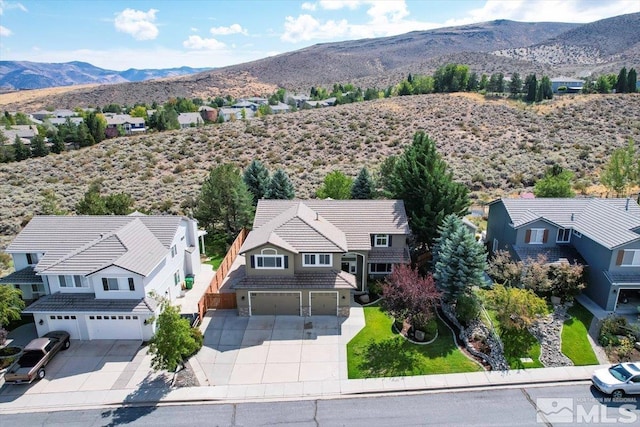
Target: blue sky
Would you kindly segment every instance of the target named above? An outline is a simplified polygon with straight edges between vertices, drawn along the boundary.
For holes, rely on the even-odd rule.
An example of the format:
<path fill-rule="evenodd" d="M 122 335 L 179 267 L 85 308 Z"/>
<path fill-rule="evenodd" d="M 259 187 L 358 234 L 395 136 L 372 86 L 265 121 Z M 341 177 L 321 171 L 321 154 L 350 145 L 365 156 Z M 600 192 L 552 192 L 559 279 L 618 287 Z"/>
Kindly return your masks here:
<path fill-rule="evenodd" d="M 0 59 L 45 62 L 85 61 L 106 69 L 191 67 L 218 67 L 244 62 L 298 49 L 318 43 L 394 35 L 408 32 L 501 19 L 531 22 L 543 21 L 590 22 L 626 13 L 640 12 L 640 0 L 567 0 L 563 1 L 547 0 L 478 1 L 474 0 L 426 1 L 358 1 L 320 0 L 312 1 L 226 0 L 173 1 L 59 0 L 22 1 L 0 0 Z"/>

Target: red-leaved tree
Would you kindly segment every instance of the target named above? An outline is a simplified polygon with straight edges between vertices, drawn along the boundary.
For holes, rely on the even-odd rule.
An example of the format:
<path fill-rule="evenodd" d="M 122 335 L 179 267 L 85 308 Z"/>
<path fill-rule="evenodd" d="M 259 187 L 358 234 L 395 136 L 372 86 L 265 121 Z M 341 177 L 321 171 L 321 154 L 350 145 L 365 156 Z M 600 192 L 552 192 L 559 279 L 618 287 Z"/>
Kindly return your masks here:
<path fill-rule="evenodd" d="M 388 276 L 383 285 L 383 307 L 393 316 L 398 320 L 407 320 L 415 327 L 419 327 L 427 324 L 433 317 L 435 313 L 435 308 L 441 297 L 441 293 L 436 287 L 435 283 L 431 274 L 423 277 L 418 273 L 417 269 L 413 269 L 408 265 L 395 265 L 392 273 Z"/>

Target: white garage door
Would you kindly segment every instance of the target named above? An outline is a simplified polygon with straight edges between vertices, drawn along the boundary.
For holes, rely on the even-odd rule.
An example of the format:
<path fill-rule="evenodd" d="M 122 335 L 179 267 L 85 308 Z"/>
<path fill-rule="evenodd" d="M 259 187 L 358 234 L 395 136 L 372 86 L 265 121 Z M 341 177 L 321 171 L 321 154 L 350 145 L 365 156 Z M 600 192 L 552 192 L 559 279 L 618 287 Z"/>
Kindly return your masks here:
<path fill-rule="evenodd" d="M 80 339 L 77 316 L 73 315 L 48 315 L 48 323 L 49 331 L 61 330 L 69 333 L 71 339 Z"/>
<path fill-rule="evenodd" d="M 142 340 L 142 331 L 139 316 L 133 315 L 103 315 L 90 315 L 86 316 L 86 320 L 89 334 L 89 339 L 93 340 L 100 339 L 129 339 Z"/>

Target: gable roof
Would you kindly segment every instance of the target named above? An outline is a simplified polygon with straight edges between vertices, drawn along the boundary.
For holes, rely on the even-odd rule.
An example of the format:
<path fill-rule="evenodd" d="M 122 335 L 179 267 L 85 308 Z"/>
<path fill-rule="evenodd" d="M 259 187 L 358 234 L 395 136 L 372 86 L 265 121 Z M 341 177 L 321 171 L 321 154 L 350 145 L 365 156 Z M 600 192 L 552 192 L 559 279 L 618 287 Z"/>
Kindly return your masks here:
<path fill-rule="evenodd" d="M 35 271 L 40 274 L 67 274 L 88 275 L 110 266 L 116 266 L 144 276 L 148 275 L 167 254 L 183 218 L 176 216 L 35 216 L 6 249 L 7 253 L 43 252 L 44 256 L 35 267 Z"/>
<path fill-rule="evenodd" d="M 404 203 L 400 200 L 328 200 L 259 200 L 257 207 L 252 230 L 241 249 L 241 253 L 267 243 L 271 243 L 296 253 L 313 251 L 332 252 L 345 252 L 353 250 L 362 250 L 367 251 L 371 249 L 371 234 L 410 234 Z"/>
<path fill-rule="evenodd" d="M 640 235 L 633 230 L 640 228 L 640 207 L 634 200 L 621 198 L 613 199 L 605 199 L 538 198 L 534 199 L 498 199 L 505 206 L 514 228 L 520 228 L 535 221 L 544 220 L 562 228 L 571 228 L 593 240 L 606 248 L 611 249 L 640 239 Z"/>

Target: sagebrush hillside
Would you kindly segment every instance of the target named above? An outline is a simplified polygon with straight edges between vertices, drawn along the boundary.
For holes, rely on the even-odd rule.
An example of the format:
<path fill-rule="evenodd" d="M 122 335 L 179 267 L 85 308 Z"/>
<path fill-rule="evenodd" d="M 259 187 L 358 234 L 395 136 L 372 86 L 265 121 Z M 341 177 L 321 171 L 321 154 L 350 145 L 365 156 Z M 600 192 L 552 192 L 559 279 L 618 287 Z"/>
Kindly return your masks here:
<path fill-rule="evenodd" d="M 417 130 L 424 130 L 436 140 L 440 152 L 449 163 L 457 179 L 469 187 L 476 201 L 486 201 L 497 196 L 529 189 L 547 166 L 556 162 L 575 172 L 577 181 L 584 187 L 598 183 L 598 172 L 614 148 L 623 146 L 630 137 L 640 142 L 640 95 L 565 95 L 536 106 L 501 99 L 488 100 L 476 94 L 436 94 L 418 96 L 398 97 L 312 110 L 169 132 L 117 138 L 86 149 L 13 163 L 0 165 L 0 246 L 4 247 L 19 230 L 21 223 L 40 210 L 43 199 L 41 190 L 51 189 L 59 196 L 61 208 L 71 211 L 94 179 L 103 179 L 105 193 L 128 192 L 137 200 L 135 207 L 145 211 L 175 213 L 182 212 L 181 204 L 197 195 L 210 167 L 230 161 L 244 168 L 254 158 L 261 160 L 272 171 L 281 166 L 288 172 L 300 198 L 312 197 L 326 174 L 337 168 L 354 177 L 363 165 L 374 171 L 384 159 L 401 151 Z"/>

